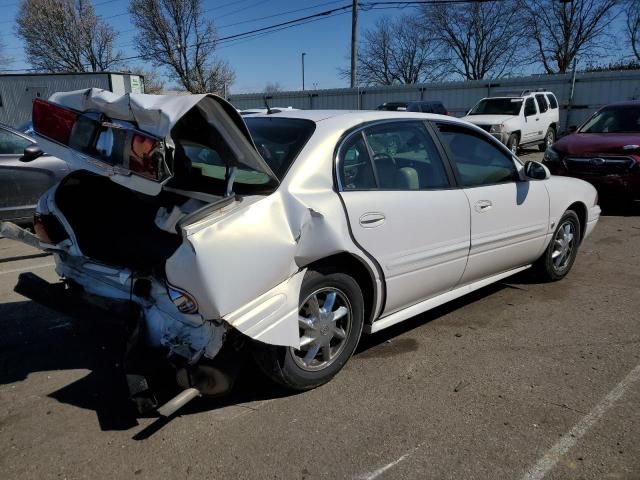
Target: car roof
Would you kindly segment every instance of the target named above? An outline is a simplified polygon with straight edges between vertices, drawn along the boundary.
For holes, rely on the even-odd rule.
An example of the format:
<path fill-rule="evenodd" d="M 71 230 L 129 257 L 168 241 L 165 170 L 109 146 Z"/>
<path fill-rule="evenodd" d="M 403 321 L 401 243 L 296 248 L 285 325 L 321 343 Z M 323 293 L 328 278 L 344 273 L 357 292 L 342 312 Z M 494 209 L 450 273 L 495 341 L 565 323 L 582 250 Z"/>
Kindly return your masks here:
<path fill-rule="evenodd" d="M 466 124 L 468 123 L 450 116 L 436 114 L 415 112 L 393 112 L 377 110 L 294 110 L 292 111 L 284 111 L 277 113 L 252 115 L 251 118 L 271 117 L 280 118 L 293 118 L 310 120 L 317 123 L 330 119 L 342 120 L 346 123 L 355 125 L 361 123 L 380 120 L 407 119 L 411 118 L 424 120 L 428 119 L 454 121 L 457 123 Z"/>

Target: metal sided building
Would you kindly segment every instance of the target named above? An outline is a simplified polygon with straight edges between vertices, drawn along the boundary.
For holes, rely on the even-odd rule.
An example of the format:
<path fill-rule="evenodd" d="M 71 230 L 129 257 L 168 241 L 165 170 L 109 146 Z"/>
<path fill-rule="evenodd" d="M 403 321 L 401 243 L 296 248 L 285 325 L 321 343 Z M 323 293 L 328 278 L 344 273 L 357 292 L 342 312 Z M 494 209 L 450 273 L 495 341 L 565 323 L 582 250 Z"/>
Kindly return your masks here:
<path fill-rule="evenodd" d="M 462 116 L 481 99 L 488 96 L 498 96 L 529 89 L 543 89 L 553 91 L 560 102 L 560 123 L 561 131 L 566 131 L 570 125 L 578 125 L 587 119 L 597 109 L 609 103 L 640 99 L 640 70 L 616 71 L 551 75 L 535 75 L 527 77 L 486 80 L 456 81 L 407 85 L 360 87 L 356 89 L 311 90 L 268 93 L 233 94 L 228 99 L 238 109 L 263 108 L 265 98 L 271 106 L 284 107 L 290 106 L 302 109 L 326 109 L 371 110 L 385 102 L 408 102 L 414 100 L 438 100 L 443 102 L 446 108 L 456 116 Z"/>
<path fill-rule="evenodd" d="M 97 73 L 53 73 L 31 74 L 0 74 L 0 123 L 18 127 L 31 119 L 31 106 L 33 99 L 38 98 L 46 99 L 55 92 L 85 89 L 93 87 L 111 91 L 118 94 L 133 93 L 144 93 L 144 80 L 142 76 L 125 73 L 111 72 L 101 72 Z"/>

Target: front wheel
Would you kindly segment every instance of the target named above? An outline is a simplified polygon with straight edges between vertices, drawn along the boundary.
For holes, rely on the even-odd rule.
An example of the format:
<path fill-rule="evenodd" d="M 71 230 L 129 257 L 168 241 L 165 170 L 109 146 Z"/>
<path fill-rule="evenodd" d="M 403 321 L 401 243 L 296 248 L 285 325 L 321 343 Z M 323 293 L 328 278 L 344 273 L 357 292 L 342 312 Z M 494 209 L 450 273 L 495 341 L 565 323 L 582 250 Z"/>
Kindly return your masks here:
<path fill-rule="evenodd" d="M 576 257 L 581 238 L 580 222 L 576 213 L 571 210 L 567 210 L 560 220 L 550 243 L 542 256 L 537 262 L 535 266 L 541 279 L 548 281 L 556 281 L 565 277 L 571 269 Z"/>
<path fill-rule="evenodd" d="M 514 154 L 512 155 L 517 155 L 519 146 L 519 139 L 518 134 L 514 133 L 512 133 L 509 137 L 507 143 L 507 148 Z"/>
<path fill-rule="evenodd" d="M 305 276 L 301 290 L 298 323 L 300 339 L 300 349 L 260 344 L 256 345 L 254 356 L 259 367 L 269 378 L 288 388 L 301 391 L 314 388 L 327 382 L 340 371 L 354 352 L 362 332 L 364 321 L 364 303 L 362 293 L 356 281 L 351 277 L 342 273 L 333 273 L 325 274 L 315 271 L 309 271 Z"/>

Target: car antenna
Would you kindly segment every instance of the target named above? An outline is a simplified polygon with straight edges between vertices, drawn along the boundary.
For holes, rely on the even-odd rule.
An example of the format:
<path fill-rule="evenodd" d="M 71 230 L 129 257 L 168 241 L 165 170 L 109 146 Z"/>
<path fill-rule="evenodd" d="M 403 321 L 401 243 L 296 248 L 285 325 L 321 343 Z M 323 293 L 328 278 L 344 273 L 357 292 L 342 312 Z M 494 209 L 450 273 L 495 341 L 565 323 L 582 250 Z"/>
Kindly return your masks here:
<path fill-rule="evenodd" d="M 273 113 L 272 110 L 269 105 L 267 101 L 268 96 L 263 98 L 264 104 L 267 110 L 267 114 L 271 114 Z"/>

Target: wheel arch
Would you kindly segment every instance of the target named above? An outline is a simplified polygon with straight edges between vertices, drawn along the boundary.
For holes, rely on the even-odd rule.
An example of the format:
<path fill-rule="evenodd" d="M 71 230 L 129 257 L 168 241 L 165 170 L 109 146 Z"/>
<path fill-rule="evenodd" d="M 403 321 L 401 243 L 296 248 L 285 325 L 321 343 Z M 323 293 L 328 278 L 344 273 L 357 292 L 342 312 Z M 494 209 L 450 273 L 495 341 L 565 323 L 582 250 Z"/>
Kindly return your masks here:
<path fill-rule="evenodd" d="M 586 205 L 580 201 L 576 201 L 569 206 L 566 210 L 568 211 L 570 210 L 574 211 L 577 215 L 580 223 L 580 238 L 582 242 L 582 240 L 586 231 L 587 220 L 588 216 L 588 211 Z"/>
<path fill-rule="evenodd" d="M 310 270 L 315 270 L 324 273 L 334 273 L 339 272 L 352 276 L 359 286 L 363 294 L 364 308 L 365 324 L 369 324 L 373 322 L 379 297 L 383 292 L 378 292 L 376 279 L 372 270 L 364 261 L 354 254 L 347 252 L 342 252 L 316 260 L 304 267 Z"/>

